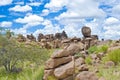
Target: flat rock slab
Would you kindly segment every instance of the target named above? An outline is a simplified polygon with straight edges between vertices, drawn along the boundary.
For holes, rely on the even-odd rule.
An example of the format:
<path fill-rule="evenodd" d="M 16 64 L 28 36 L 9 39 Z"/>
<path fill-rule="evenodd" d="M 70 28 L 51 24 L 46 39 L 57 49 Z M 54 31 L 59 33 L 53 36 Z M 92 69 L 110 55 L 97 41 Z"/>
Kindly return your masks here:
<path fill-rule="evenodd" d="M 72 56 L 67 56 L 69 57 L 56 58 L 54 59 L 50 58 L 45 64 L 45 69 L 52 69 L 57 67 L 61 65 L 69 62 L 72 61 Z"/>

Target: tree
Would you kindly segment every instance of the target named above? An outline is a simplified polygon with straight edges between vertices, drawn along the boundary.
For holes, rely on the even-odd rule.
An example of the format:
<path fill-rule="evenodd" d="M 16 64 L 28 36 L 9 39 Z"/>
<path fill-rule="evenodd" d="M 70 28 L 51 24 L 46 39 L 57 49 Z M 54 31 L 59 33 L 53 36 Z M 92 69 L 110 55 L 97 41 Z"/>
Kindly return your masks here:
<path fill-rule="evenodd" d="M 22 56 L 23 58 L 23 53 L 24 53 L 18 44 L 17 46 L 15 42 L 16 41 L 11 41 L 6 38 L 2 36 L 0 36 L 0 43 L 2 42 L 2 44 L 0 44 L 0 60 L 0 65 L 4 66 L 4 67 L 7 72 L 13 72 L 13 70 L 16 66 L 17 62 L 23 59 Z"/>
<path fill-rule="evenodd" d="M 6 37 L 9 39 L 15 34 L 9 30 L 6 30 Z"/>

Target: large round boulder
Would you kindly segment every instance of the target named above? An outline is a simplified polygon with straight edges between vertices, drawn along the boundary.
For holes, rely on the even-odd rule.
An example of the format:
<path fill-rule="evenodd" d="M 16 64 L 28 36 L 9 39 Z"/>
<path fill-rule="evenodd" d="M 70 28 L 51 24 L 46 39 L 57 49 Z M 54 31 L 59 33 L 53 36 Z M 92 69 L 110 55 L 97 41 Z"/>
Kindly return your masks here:
<path fill-rule="evenodd" d="M 90 37 L 91 35 L 91 29 L 89 27 L 83 26 L 81 31 L 82 31 L 83 36 L 86 37 Z"/>

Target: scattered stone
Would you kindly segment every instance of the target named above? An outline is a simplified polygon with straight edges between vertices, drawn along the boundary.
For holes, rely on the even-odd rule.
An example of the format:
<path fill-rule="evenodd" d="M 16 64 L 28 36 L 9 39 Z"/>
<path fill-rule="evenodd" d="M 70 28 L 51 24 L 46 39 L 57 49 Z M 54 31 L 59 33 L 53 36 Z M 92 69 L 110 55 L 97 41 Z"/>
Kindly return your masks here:
<path fill-rule="evenodd" d="M 95 74 L 95 73 L 88 71 L 83 71 L 81 72 L 77 75 L 75 80 L 98 80 L 98 78 Z"/>
<path fill-rule="evenodd" d="M 85 64 L 83 64 L 77 68 L 80 72 L 83 71 L 88 71 L 89 69 L 87 65 Z"/>
<path fill-rule="evenodd" d="M 107 68 L 115 66 L 115 63 L 113 61 L 109 61 L 105 63 L 105 67 Z"/>

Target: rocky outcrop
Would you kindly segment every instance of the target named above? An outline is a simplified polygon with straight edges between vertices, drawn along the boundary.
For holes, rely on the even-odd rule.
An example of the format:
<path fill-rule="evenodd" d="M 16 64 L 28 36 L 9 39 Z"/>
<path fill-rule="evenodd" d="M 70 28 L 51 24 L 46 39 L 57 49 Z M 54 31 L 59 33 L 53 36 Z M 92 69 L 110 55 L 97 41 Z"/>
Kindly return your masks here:
<path fill-rule="evenodd" d="M 26 40 L 26 39 L 22 34 L 18 34 L 17 41 L 21 42 L 25 42 Z"/>
<path fill-rule="evenodd" d="M 90 27 L 83 26 L 82 29 L 82 33 L 84 37 L 83 37 L 82 41 L 85 45 L 85 49 L 87 49 L 91 47 L 89 46 L 97 45 L 98 40 L 98 36 L 96 35 L 91 35 L 91 31 Z"/>
<path fill-rule="evenodd" d="M 71 44 L 67 47 L 63 49 L 55 51 L 51 56 L 51 58 L 47 61 L 46 61 L 45 65 L 44 76 L 44 80 L 50 80 L 48 78 L 50 77 L 48 76 L 53 76 L 57 78 L 59 80 L 66 80 L 70 79 L 73 80 L 71 76 L 70 78 L 70 76 L 74 75 L 75 71 L 75 67 L 77 68 L 81 66 L 81 65 L 85 63 L 84 59 L 82 58 L 75 59 L 74 55 L 77 53 L 79 53 L 82 49 L 83 51 L 83 45 L 82 43 L 78 44 L 75 43 Z"/>
<path fill-rule="evenodd" d="M 31 35 L 27 35 L 27 39 L 29 39 L 31 41 L 36 41 L 36 39 L 33 35 L 32 33 Z"/>

